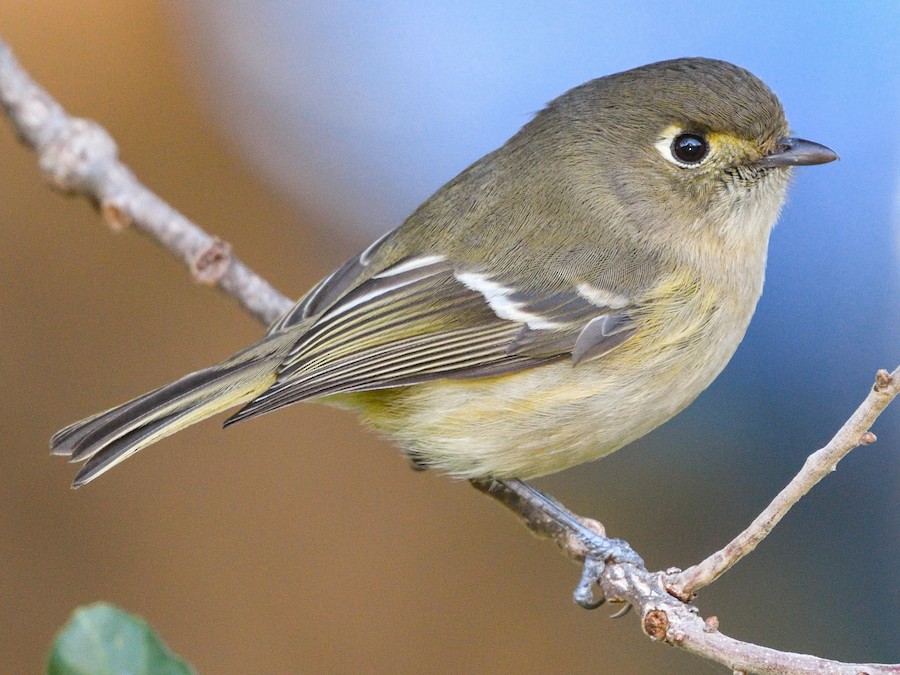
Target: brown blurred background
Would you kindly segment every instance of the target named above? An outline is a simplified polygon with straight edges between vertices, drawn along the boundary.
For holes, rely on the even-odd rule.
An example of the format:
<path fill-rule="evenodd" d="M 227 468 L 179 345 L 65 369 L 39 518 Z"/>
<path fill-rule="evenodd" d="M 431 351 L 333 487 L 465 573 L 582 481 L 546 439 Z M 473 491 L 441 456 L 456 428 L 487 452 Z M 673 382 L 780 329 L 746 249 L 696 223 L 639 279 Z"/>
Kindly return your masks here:
<path fill-rule="evenodd" d="M 105 599 L 146 618 L 200 673 L 383 672 L 722 672 L 696 659 L 651 643 L 641 634 L 633 615 L 617 622 L 576 608 L 570 598 L 578 572 L 547 543 L 534 539 L 505 512 L 464 484 L 410 470 L 396 451 L 361 428 L 350 414 L 314 405 L 298 406 L 227 430 L 210 421 L 163 442 L 79 492 L 68 490 L 74 469 L 46 452 L 48 437 L 61 426 L 226 356 L 256 338 L 263 330 L 226 296 L 195 285 L 171 258 L 134 232 L 113 235 L 84 201 L 53 194 L 41 182 L 32 154 L 16 143 L 7 124 L 0 125 L 0 412 L 4 432 L 0 452 L 0 662 L 5 672 L 40 672 L 53 635 L 77 605 Z M 206 229 L 232 243 L 239 256 L 288 295 L 297 296 L 365 243 L 312 209 L 289 202 L 262 182 L 240 159 L 186 74 L 189 68 L 163 7 L 151 0 L 98 0 L 88 3 L 0 3 L 0 31 L 24 65 L 70 112 L 100 121 L 117 138 L 122 156 L 145 183 Z M 679 502 L 684 480 L 676 455 L 662 457 L 638 446 L 629 459 L 609 458 L 606 472 L 570 472 L 545 484 L 572 507 L 592 512 L 659 567 L 696 561 L 735 528 L 722 526 L 717 508 L 733 508 L 738 519 L 756 512 L 773 492 L 761 491 L 753 504 L 731 504 L 712 481 Z M 797 579 L 772 561 L 736 568 L 725 591 L 709 590 L 702 610 L 722 614 L 724 631 L 797 650 L 816 645 L 817 627 L 798 627 L 793 635 L 771 614 L 787 614 L 791 626 L 798 618 L 775 604 L 781 588 Z M 654 462 L 659 474 L 642 481 L 640 462 Z M 688 444 L 690 432 L 675 426 L 671 443 Z M 601 496 L 588 508 L 584 496 L 587 482 Z M 748 607 L 761 585 L 772 600 Z M 696 509 L 707 496 L 716 508 Z M 659 513 L 653 503 L 673 505 Z"/>
<path fill-rule="evenodd" d="M 33 156 L 4 128 L 0 130 L 0 276 L 3 348 L 1 401 L 4 431 L 0 464 L 5 487 L 0 494 L 0 651 L 5 672 L 40 672 L 52 636 L 76 606 L 104 598 L 144 617 L 201 673 L 346 671 L 593 670 L 609 662 L 612 645 L 635 673 L 673 663 L 641 637 L 633 619 L 616 622 L 575 609 L 568 598 L 577 573 L 547 544 L 536 542 L 504 512 L 463 484 L 412 472 L 394 450 L 360 428 L 350 414 L 310 404 L 223 432 L 215 422 L 201 425 L 153 449 L 109 478 L 74 493 L 68 487 L 74 468 L 47 455 L 47 439 L 59 426 L 226 356 L 261 334 L 261 327 L 221 294 L 193 285 L 177 263 L 134 232 L 111 235 L 84 201 L 53 194 L 41 183 Z M 182 79 L 184 65 L 157 2 L 2 3 L 2 31 L 23 64 L 70 112 L 100 120 L 118 141 L 121 154 L 145 183 L 210 231 L 231 242 L 241 256 L 284 292 L 297 296 L 363 243 L 326 237 L 312 213 L 302 213 L 261 184 L 236 157 Z"/>

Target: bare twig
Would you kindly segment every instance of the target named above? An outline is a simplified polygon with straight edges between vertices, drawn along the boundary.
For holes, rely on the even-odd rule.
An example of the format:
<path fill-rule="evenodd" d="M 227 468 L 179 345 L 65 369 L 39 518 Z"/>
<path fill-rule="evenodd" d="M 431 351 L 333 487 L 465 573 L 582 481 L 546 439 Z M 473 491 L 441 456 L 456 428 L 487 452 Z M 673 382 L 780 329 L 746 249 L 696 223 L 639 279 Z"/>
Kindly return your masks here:
<path fill-rule="evenodd" d="M 680 598 L 687 600 L 699 589 L 711 583 L 752 550 L 766 537 L 789 510 L 796 503 L 827 475 L 836 470 L 837 463 L 858 446 L 871 444 L 877 439 L 869 429 L 879 415 L 900 392 L 900 367 L 892 373 L 882 370 L 877 373 L 875 383 L 868 396 L 827 445 L 809 456 L 800 471 L 750 525 L 732 541 L 700 563 L 673 576 L 667 582 L 669 590 Z"/>
<path fill-rule="evenodd" d="M 742 672 L 782 674 L 807 673 L 846 675 L 900 673 L 900 664 L 848 664 L 812 656 L 779 651 L 732 638 L 718 631 L 719 621 L 716 617 L 701 618 L 685 596 L 692 594 L 688 586 L 672 587 L 681 575 L 662 572 L 649 572 L 640 564 L 616 562 L 595 567 L 594 582 L 598 583 L 606 600 L 630 603 L 640 612 L 642 629 L 652 639 L 679 647 Z M 891 374 L 879 370 L 872 391 L 828 445 L 811 456 L 790 486 L 801 485 L 789 493 L 794 501 L 782 502 L 782 495 L 753 523 L 765 532 L 756 532 L 753 525 L 747 530 L 755 532 L 751 548 L 738 547 L 745 554 L 761 541 L 793 504 L 825 475 L 834 469 L 834 465 L 854 447 L 874 442 L 875 436 L 867 430 L 889 403 L 900 394 L 900 367 Z M 475 487 L 494 498 L 516 513 L 533 532 L 553 540 L 566 556 L 576 562 L 588 564 L 590 547 L 584 532 L 551 517 L 541 505 L 517 488 L 515 482 L 475 482 Z M 599 523 L 570 513 L 571 517 L 606 542 L 605 531 Z M 774 508 L 778 514 L 770 521 L 765 514 Z M 684 572 L 692 579 L 693 574 L 690 568 Z M 697 567 L 708 565 L 706 560 Z"/>
<path fill-rule="evenodd" d="M 240 302 L 254 316 L 268 325 L 294 304 L 231 254 L 231 246 L 205 232 L 140 183 L 133 174 L 118 158 L 116 144 L 106 130 L 90 120 L 72 117 L 22 69 L 7 44 L 0 39 L 0 102 L 22 141 L 37 152 L 41 171 L 50 185 L 61 191 L 83 195 L 98 207 L 106 222 L 115 230 L 131 225 L 148 235 L 185 263 L 197 282 L 217 286 Z"/>
<path fill-rule="evenodd" d="M 794 501 L 827 473 L 853 446 L 875 440 L 867 430 L 884 407 L 898 394 L 900 374 L 880 372 L 873 392 L 828 446 L 812 456 L 798 477 L 761 517 L 719 557 L 677 575 L 647 571 L 636 554 L 632 557 L 616 546 L 625 542 L 607 539 L 599 523 L 576 516 L 559 505 L 556 517 L 550 517 L 533 490 L 516 481 L 476 483 L 476 487 L 497 499 L 522 519 L 532 531 L 552 538 L 567 556 L 586 565 L 583 580 L 598 584 L 607 599 L 631 604 L 639 610 L 643 630 L 651 639 L 677 646 L 741 672 L 773 673 L 900 674 L 900 665 L 844 664 L 811 656 L 781 652 L 729 638 L 718 631 L 717 618 L 700 619 L 694 608 L 671 594 L 673 588 L 683 597 L 716 577 L 759 542 L 779 520 Z M 72 117 L 22 70 L 6 44 L 0 39 L 0 102 L 24 143 L 36 150 L 43 174 L 54 188 L 88 196 L 113 228 L 134 225 L 187 264 L 196 280 L 217 286 L 234 297 L 259 321 L 270 323 L 290 307 L 291 302 L 233 256 L 228 245 L 213 238 L 144 187 L 118 159 L 116 145 L 107 132 L 93 122 Z M 612 550 L 618 561 L 605 563 L 605 554 Z"/>
<path fill-rule="evenodd" d="M 780 651 L 734 639 L 718 631 L 719 621 L 715 616 L 703 620 L 692 607 L 668 594 L 664 573 L 642 573 L 629 564 L 608 565 L 600 580 L 602 591 L 607 598 L 616 598 L 632 604 L 641 611 L 641 627 L 651 639 L 675 646 L 724 665 L 737 672 L 783 675 L 813 674 L 824 675 L 899 675 L 900 664 L 850 664 L 808 655 Z"/>

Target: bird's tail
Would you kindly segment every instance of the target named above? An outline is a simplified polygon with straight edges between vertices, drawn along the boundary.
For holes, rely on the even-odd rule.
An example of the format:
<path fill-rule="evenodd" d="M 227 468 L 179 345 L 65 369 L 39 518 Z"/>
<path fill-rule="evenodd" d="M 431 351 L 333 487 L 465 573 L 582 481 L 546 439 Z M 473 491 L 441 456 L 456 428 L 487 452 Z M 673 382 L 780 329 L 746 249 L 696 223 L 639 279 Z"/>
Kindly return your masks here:
<path fill-rule="evenodd" d="M 140 450 L 178 431 L 226 409 L 249 401 L 266 389 L 275 381 L 279 357 L 280 345 L 270 337 L 219 365 L 190 374 L 174 382 L 107 411 L 68 426 L 56 433 L 50 441 L 51 453 L 70 457 L 71 462 L 86 462 L 75 478 L 72 487 L 80 487 Z"/>

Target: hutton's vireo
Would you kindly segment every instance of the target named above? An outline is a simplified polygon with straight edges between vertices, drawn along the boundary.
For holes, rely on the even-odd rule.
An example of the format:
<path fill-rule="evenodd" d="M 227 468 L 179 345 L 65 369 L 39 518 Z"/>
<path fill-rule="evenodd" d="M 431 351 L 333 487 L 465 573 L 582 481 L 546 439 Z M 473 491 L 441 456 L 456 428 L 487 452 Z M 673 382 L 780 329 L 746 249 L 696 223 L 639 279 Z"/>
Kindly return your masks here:
<path fill-rule="evenodd" d="M 653 64 L 588 82 L 555 99 L 499 149 L 483 157 L 435 193 L 404 222 L 319 283 L 259 341 L 225 361 L 59 431 L 52 439 L 52 452 L 86 462 L 73 483 L 80 487 L 149 444 L 218 412 L 244 404 L 226 425 L 308 398 L 351 408 L 377 429 L 396 439 L 415 464 L 466 478 L 530 478 L 606 455 L 655 428 L 687 406 L 720 372 L 741 342 L 762 290 L 769 235 L 781 207 L 792 166 L 831 162 L 837 154 L 823 146 L 791 136 L 780 102 L 766 85 L 746 70 L 721 61 L 687 57 Z"/>

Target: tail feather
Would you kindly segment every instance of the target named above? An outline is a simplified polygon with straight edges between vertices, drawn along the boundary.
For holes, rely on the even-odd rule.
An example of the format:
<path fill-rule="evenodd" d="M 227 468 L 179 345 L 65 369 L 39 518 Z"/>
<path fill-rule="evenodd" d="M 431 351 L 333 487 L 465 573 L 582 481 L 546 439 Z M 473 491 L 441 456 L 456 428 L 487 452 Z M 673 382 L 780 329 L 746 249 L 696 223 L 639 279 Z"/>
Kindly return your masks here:
<path fill-rule="evenodd" d="M 166 429 L 170 429 L 166 435 L 177 431 L 170 426 L 181 415 L 169 415 L 135 428 L 105 445 L 88 459 L 78 472 L 72 484 L 74 488 L 80 487 L 126 459 L 150 443 L 148 439 Z"/>
<path fill-rule="evenodd" d="M 79 488 L 140 450 L 186 427 L 224 410 L 247 402 L 269 387 L 274 381 L 278 361 L 271 352 L 261 354 L 257 350 L 242 360 L 232 360 L 224 364 L 190 374 L 174 382 L 112 409 L 66 427 L 52 437 L 50 445 L 52 454 L 70 456 L 72 462 L 86 461 L 72 485 Z"/>

